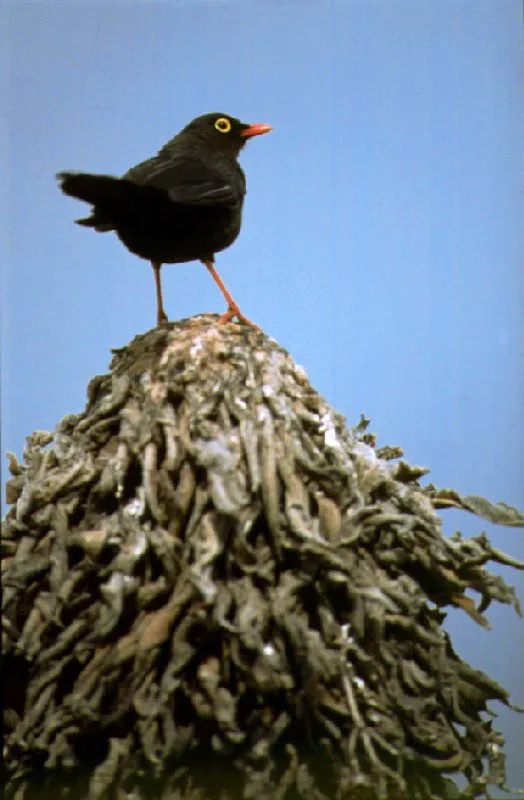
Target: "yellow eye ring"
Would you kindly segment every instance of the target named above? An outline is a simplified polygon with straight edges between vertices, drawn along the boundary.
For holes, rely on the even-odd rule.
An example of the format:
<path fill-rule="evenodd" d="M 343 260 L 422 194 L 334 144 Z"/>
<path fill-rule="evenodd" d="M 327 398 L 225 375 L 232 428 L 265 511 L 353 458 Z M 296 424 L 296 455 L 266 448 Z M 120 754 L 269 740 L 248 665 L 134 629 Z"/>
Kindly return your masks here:
<path fill-rule="evenodd" d="M 219 132 L 224 133 L 228 133 L 231 129 L 231 123 L 226 117 L 222 117 L 217 119 L 215 123 L 215 127 Z"/>

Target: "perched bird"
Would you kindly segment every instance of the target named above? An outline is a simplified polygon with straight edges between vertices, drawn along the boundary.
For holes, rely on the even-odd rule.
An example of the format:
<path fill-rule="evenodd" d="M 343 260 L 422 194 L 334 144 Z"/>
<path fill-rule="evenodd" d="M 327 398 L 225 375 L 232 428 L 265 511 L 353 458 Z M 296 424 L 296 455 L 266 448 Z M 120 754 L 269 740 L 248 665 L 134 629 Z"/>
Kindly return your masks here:
<path fill-rule="evenodd" d="M 114 231 L 130 252 L 150 261 L 154 271 L 157 302 L 157 324 L 167 320 L 163 302 L 160 272 L 162 264 L 200 260 L 207 268 L 218 285 L 228 304 L 228 310 L 219 318 L 222 323 L 235 317 L 248 324 L 253 324 L 244 316 L 226 288 L 214 266 L 214 255 L 233 244 L 240 231 L 242 210 L 246 188 L 245 176 L 236 158 L 248 139 L 272 130 L 271 126 L 263 124 L 246 124 L 224 113 L 211 113 L 196 118 L 160 149 L 157 155 L 133 167 L 122 178 L 82 173 L 62 172 L 57 175 L 63 193 L 89 203 L 93 206 L 90 216 L 75 222 L 100 232 Z"/>

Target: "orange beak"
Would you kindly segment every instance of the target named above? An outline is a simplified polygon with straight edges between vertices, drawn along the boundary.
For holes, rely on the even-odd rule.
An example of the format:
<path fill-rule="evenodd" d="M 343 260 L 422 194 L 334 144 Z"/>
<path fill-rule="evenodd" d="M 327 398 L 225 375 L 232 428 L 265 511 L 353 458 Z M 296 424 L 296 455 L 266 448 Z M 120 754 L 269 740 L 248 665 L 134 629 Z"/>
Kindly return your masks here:
<path fill-rule="evenodd" d="M 246 126 L 240 133 L 240 137 L 249 138 L 255 136 L 264 134 L 272 130 L 272 126 L 265 124 L 254 124 Z"/>

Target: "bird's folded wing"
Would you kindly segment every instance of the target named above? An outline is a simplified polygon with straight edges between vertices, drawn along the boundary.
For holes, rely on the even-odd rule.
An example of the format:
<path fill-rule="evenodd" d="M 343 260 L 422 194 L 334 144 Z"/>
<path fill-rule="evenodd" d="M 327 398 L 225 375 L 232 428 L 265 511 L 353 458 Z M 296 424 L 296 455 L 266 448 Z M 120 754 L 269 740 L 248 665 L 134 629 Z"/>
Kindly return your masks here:
<path fill-rule="evenodd" d="M 240 193 L 234 189 L 231 185 L 226 183 L 219 185 L 208 181 L 208 182 L 186 184 L 168 190 L 168 194 L 172 200 L 177 202 L 194 205 L 213 205 L 217 204 L 229 206 L 234 206 L 238 205 L 241 199 Z"/>
<path fill-rule="evenodd" d="M 199 160 L 185 157 L 165 159 L 157 156 L 128 171 L 123 177 L 139 184 L 152 186 L 166 190 L 172 201 L 192 205 L 224 205 L 234 207 L 241 203 L 245 192 L 245 182 L 241 171 L 225 175 L 220 168 L 203 163 Z"/>

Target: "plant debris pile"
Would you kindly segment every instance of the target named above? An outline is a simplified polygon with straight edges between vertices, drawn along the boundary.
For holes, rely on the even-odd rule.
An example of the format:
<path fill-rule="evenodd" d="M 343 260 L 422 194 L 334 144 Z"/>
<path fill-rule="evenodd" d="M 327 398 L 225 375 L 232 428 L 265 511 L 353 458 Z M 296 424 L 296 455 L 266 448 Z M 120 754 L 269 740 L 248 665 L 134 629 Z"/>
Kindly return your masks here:
<path fill-rule="evenodd" d="M 523 525 L 524 518 L 513 508 L 419 484 L 427 470 L 405 463 L 400 448 L 377 447 L 364 419 L 352 430 L 315 390 L 287 353 L 260 331 L 217 325 L 213 314 L 154 329 L 115 353 L 109 374 L 91 380 L 85 412 L 63 418 L 53 434 L 38 432 L 29 437 L 22 466 L 11 456 L 7 514 L 2 541 L 3 617 L 4 751 L 6 797 L 24 800 L 43 797 L 187 800 L 199 798 L 293 800 L 460 797 L 451 775 L 463 773 L 467 780 L 463 796 L 483 795 L 488 784 L 504 785 L 503 738 L 493 727 L 487 701 L 510 702 L 503 687 L 459 659 L 442 627 L 445 606 L 458 606 L 482 625 L 488 625 L 484 612 L 492 600 L 519 606 L 512 588 L 484 568 L 490 559 L 522 569 L 524 565 L 494 549 L 485 536 L 443 538 L 437 507 L 462 506 L 503 524 Z M 480 594 L 478 607 L 465 590 Z"/>

